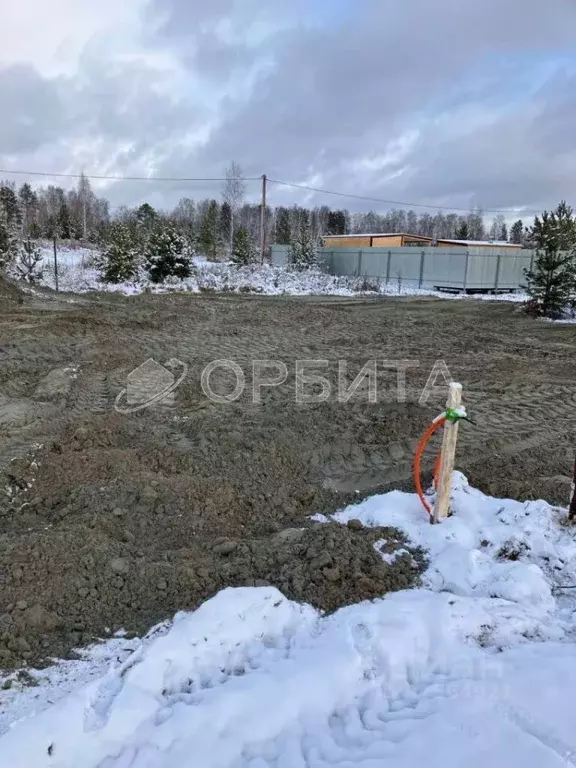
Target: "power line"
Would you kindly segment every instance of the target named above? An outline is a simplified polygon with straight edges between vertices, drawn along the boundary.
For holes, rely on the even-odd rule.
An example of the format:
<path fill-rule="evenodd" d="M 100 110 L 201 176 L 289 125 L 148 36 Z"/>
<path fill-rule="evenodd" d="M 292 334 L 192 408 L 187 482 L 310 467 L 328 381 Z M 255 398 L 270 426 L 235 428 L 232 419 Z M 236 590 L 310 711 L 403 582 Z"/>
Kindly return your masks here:
<path fill-rule="evenodd" d="M 57 173 L 34 171 L 0 169 L 0 174 L 45 177 L 43 178 L 64 178 L 75 179 L 86 178 L 92 180 L 117 181 L 168 182 L 227 182 L 227 177 L 173 177 L 127 176 L 87 174 Z M 268 178 L 268 182 L 286 187 L 345 198 L 379 203 L 389 206 L 399 206 L 403 208 L 422 208 L 443 211 L 455 211 L 469 213 L 471 209 L 454 206 L 446 206 L 391 200 L 375 197 L 319 188 Z M 519 216 L 530 214 L 539 214 L 541 210 L 531 209 L 492 209 L 482 208 L 481 213 L 507 213 Z M 262 177 L 242 177 L 241 181 L 260 181 Z"/>
<path fill-rule="evenodd" d="M 46 172 L 15 170 L 0 169 L 0 174 L 5 174 L 35 176 L 51 178 L 68 178 L 79 179 L 83 177 L 92 180 L 138 181 L 167 182 L 223 182 L 227 180 L 226 177 L 203 178 L 168 177 L 120 176 L 85 174 L 51 173 Z M 259 181 L 262 177 L 243 177 L 241 181 Z"/>
<path fill-rule="evenodd" d="M 423 204 L 389 200 L 379 198 L 317 188 L 298 184 L 290 183 L 268 178 L 269 182 L 284 186 L 330 195 L 367 201 L 382 203 L 388 205 L 394 205 L 401 206 L 405 208 L 431 208 L 437 210 L 460 211 L 469 213 L 471 208 L 466 208 Z M 519 215 L 526 213 L 542 213 L 538 210 L 496 209 L 487 209 L 483 208 L 481 213 L 509 213 Z"/>

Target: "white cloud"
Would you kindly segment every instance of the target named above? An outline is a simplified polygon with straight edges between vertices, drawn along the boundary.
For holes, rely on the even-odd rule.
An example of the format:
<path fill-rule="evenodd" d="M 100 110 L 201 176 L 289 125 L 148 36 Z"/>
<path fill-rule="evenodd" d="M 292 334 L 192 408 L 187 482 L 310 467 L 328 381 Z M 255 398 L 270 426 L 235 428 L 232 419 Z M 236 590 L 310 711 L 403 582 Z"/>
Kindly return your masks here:
<path fill-rule="evenodd" d="M 106 41 L 108 45 L 119 44 L 124 47 L 131 45 L 140 28 L 141 14 L 148 0 L 55 0 L 19 0 L 0 0 L 0 26 L 2 30 L 2 44 L 0 48 L 0 66 L 17 63 L 29 63 L 37 68 L 46 76 L 73 74 L 85 47 L 95 40 Z"/>

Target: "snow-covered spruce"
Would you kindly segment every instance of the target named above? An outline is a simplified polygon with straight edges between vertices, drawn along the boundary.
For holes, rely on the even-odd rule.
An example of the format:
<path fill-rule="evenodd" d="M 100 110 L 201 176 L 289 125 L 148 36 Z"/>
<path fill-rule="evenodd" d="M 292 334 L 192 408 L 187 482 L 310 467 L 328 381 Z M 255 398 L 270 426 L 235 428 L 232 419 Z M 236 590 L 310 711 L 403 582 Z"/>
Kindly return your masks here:
<path fill-rule="evenodd" d="M 152 283 L 157 284 L 161 283 L 169 277 L 175 277 L 181 279 L 188 278 L 191 273 L 191 253 L 188 240 L 174 228 L 168 225 L 159 225 L 153 229 L 146 242 L 144 250 L 144 267 L 147 272 Z"/>
<path fill-rule="evenodd" d="M 248 231 L 245 227 L 239 226 L 234 232 L 234 237 L 231 258 L 232 262 L 238 266 L 246 266 L 255 261 L 256 255 L 255 248 Z"/>
<path fill-rule="evenodd" d="M 101 271 L 101 278 L 104 282 L 117 284 L 126 282 L 135 276 L 138 264 L 137 260 L 138 254 L 138 248 L 132 233 L 127 225 L 121 222 L 114 222 L 110 227 L 107 242 L 104 247 L 97 263 Z"/>
<path fill-rule="evenodd" d="M 37 284 L 41 282 L 43 277 L 43 256 L 39 247 L 30 240 L 25 240 L 20 246 L 17 252 L 13 267 L 13 273 L 19 279 L 31 284 Z"/>
<path fill-rule="evenodd" d="M 293 233 L 291 239 L 288 254 L 288 260 L 293 269 L 300 270 L 312 269 L 317 266 L 319 247 L 319 243 L 318 239 L 314 237 L 307 219 L 302 211 L 303 220 Z"/>
<path fill-rule="evenodd" d="M 45 710 L 16 724 L 0 738 L 0 763 L 16 768 L 77 768 L 125 768 L 172 768 L 188 766 L 207 768 L 326 768 L 333 765 L 411 768 L 417 765 L 490 768 L 558 768 L 573 764 L 576 742 L 573 720 L 576 692 L 575 600 L 570 591 L 556 593 L 555 586 L 576 584 L 576 544 L 572 531 L 561 524 L 564 512 L 541 501 L 523 503 L 484 496 L 456 472 L 453 490 L 453 517 L 431 527 L 416 495 L 398 492 L 372 497 L 333 516 L 342 523 L 354 518 L 366 525 L 398 527 L 429 553 L 429 564 L 422 588 L 395 593 L 380 600 L 346 607 L 329 616 L 285 599 L 275 588 L 226 589 L 192 613 L 181 613 L 140 641 L 126 641 L 124 652 L 117 638 L 92 650 L 97 667 L 106 653 L 121 660 L 106 674 L 58 699 L 58 677 L 53 670 L 38 672 L 39 687 L 5 691 L 3 727 L 7 728 L 9 712 L 32 715 L 36 707 Z M 68 662 L 64 667 L 69 689 L 71 670 L 89 666 L 88 662 Z"/>

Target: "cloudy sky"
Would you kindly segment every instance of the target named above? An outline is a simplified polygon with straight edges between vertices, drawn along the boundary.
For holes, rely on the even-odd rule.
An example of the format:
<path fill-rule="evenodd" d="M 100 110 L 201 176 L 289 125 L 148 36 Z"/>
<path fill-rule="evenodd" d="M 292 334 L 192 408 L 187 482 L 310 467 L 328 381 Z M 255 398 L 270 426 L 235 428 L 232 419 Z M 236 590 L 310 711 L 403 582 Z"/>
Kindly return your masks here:
<path fill-rule="evenodd" d="M 273 179 L 397 201 L 463 208 L 542 210 L 564 198 L 576 205 L 576 0 L 277 0 L 97 0 L 0 0 L 0 165 L 2 169 L 132 176 L 215 177 L 234 159 L 249 177 L 265 173 Z M 182 196 L 219 196 L 219 183 L 120 182 L 99 186 L 117 205 L 147 199 L 166 208 Z M 386 208 L 271 185 L 271 203 L 307 202 L 354 208 Z M 256 197 L 257 182 L 248 187 Z"/>

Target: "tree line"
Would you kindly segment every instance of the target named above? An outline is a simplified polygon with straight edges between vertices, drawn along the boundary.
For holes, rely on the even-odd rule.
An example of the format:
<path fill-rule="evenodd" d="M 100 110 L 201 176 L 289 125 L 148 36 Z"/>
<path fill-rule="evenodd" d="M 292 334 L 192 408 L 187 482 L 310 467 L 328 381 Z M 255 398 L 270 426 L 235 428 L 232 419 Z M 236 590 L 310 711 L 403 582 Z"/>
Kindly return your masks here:
<path fill-rule="evenodd" d="M 322 236 L 361 233 L 387 233 L 402 232 L 439 239 L 497 240 L 529 245 L 529 232 L 520 219 L 509 230 L 505 217 L 499 214 L 487 223 L 480 209 L 463 214 L 438 212 L 434 214 L 397 209 L 386 212 L 351 212 L 345 209 L 332 209 L 325 205 L 312 208 L 295 205 L 268 207 L 265 215 L 267 243 L 290 244 L 305 228 L 313 240 L 319 240 Z M 82 174 L 76 187 L 68 191 L 53 185 L 33 189 L 28 182 L 17 188 L 13 182 L 0 181 L 0 235 L 5 242 L 8 235 L 25 240 L 52 238 L 98 243 L 105 242 L 115 223 L 121 222 L 130 227 L 143 216 L 151 215 L 152 207 L 147 203 L 132 208 L 123 206 L 111 214 L 109 201 L 95 194 L 87 177 Z M 220 199 L 193 200 L 184 196 L 172 210 L 154 212 L 155 220 L 173 225 L 199 250 L 211 257 L 229 254 L 233 247 L 235 225 L 244 230 L 252 250 L 256 250 L 260 241 L 260 205 L 244 201 L 245 192 L 241 168 L 234 162 L 227 171 Z"/>
<path fill-rule="evenodd" d="M 144 269 L 151 280 L 159 282 L 169 276 L 184 277 L 190 274 L 192 254 L 201 254 L 211 259 L 228 258 L 240 265 L 258 261 L 260 249 L 261 205 L 246 201 L 241 168 L 233 162 L 228 169 L 219 199 L 194 200 L 183 197 L 172 210 L 158 211 L 147 202 L 135 207 L 123 206 L 111 213 L 109 201 L 95 194 L 87 177 L 82 174 L 74 189 L 68 190 L 52 185 L 34 189 L 26 182 L 18 188 L 13 182 L 0 181 L 0 269 L 12 263 L 17 276 L 32 280 L 38 273 L 41 259 L 36 242 L 50 237 L 99 245 L 102 278 L 113 283 L 131 279 Z M 289 245 L 291 264 L 300 269 L 314 264 L 318 246 L 324 235 L 403 232 L 439 239 L 487 240 L 506 241 L 540 249 L 540 253 L 527 277 L 528 287 L 533 297 L 532 310 L 545 315 L 556 312 L 573 298 L 576 271 L 573 254 L 576 247 L 576 225 L 572 210 L 563 201 L 554 212 L 544 212 L 529 228 L 519 219 L 509 229 L 505 218 L 501 213 L 487 223 L 480 209 L 464 213 L 422 213 L 399 209 L 383 212 L 354 212 L 322 206 L 311 208 L 297 205 L 269 207 L 265 211 L 266 242 Z"/>

